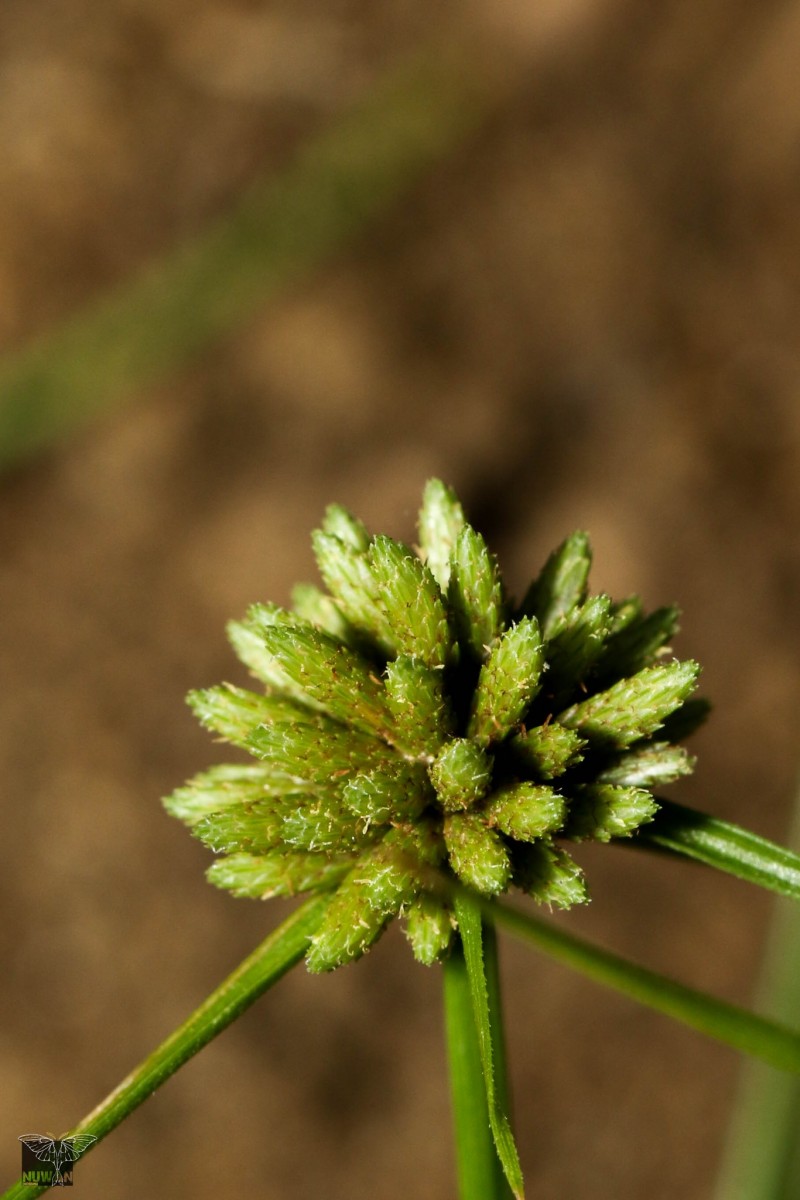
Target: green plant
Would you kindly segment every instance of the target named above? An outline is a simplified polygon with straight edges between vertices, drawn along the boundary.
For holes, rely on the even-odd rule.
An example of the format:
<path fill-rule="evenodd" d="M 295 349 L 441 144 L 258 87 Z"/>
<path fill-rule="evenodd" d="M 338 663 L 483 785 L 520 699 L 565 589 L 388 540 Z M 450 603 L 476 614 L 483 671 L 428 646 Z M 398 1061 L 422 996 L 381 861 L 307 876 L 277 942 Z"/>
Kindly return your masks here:
<path fill-rule="evenodd" d="M 678 743 L 704 719 L 709 706 L 694 696 L 697 664 L 673 660 L 668 645 L 678 623 L 673 606 L 646 615 L 636 597 L 619 602 L 587 593 L 591 557 L 586 535 L 574 534 L 555 551 L 518 605 L 506 595 L 496 561 L 448 488 L 433 480 L 426 486 L 419 524 L 419 550 L 368 531 L 340 506 L 330 506 L 313 542 L 326 592 L 311 584 L 295 588 L 292 611 L 261 603 L 228 629 L 235 650 L 262 685 L 259 692 L 226 685 L 192 693 L 189 701 L 202 723 L 256 760 L 214 767 L 191 780 L 164 803 L 219 856 L 208 871 L 212 883 L 253 899 L 309 892 L 310 898 L 126 1081 L 72 1131 L 101 1139 L 188 1059 L 303 957 L 313 972 L 334 969 L 364 954 L 394 917 L 400 917 L 417 961 L 442 967 L 461 1200 L 523 1195 L 523 1182 L 509 1119 L 495 927 L 500 925 L 576 969 L 772 1065 L 800 1074 L 800 1034 L 644 970 L 498 900 L 512 887 L 541 904 L 565 908 L 588 899 L 584 876 L 566 847 L 575 842 L 618 840 L 693 858 L 800 899 L 800 858 L 754 835 L 654 796 L 651 789 L 688 773 L 693 762 Z M 5 1196 L 38 1194 L 18 1186 Z"/>

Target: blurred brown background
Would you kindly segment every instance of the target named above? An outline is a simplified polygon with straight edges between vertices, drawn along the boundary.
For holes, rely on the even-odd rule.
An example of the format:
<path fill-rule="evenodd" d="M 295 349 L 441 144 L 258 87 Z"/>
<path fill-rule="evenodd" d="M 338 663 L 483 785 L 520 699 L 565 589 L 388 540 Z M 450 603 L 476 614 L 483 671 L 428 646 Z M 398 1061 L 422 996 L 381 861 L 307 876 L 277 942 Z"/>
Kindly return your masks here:
<path fill-rule="evenodd" d="M 699 658 L 716 715 L 694 744 L 701 761 L 678 799 L 785 839 L 798 756 L 800 369 L 800 92 L 797 81 L 800 3 L 469 0 L 465 3 L 225 3 L 220 0 L 3 0 L 0 37 L 0 336 L 11 353 L 224 215 L 251 179 L 276 173 L 400 60 L 433 43 L 463 45 L 463 73 L 488 97 L 485 119 L 362 234 L 189 363 L 3 477 L 1 488 L 3 822 L 0 1161 L 9 1184 L 19 1173 L 17 1135 L 71 1126 L 194 1007 L 288 909 L 233 900 L 203 882 L 207 853 L 160 810 L 159 797 L 220 755 L 183 706 L 185 691 L 226 678 L 245 681 L 224 640 L 223 623 L 258 598 L 286 602 L 293 581 L 315 577 L 307 536 L 330 499 L 348 504 L 373 527 L 410 539 L 423 482 L 434 473 L 455 485 L 519 591 L 555 543 L 576 526 L 593 534 L 596 589 L 684 607 L 678 653 Z M 272 1200 L 444 1200 L 455 1195 L 437 973 L 416 966 L 396 929 L 362 963 L 319 980 L 296 970 L 77 1168 L 84 1199 L 245 1195 Z M 710 1195 L 739 1066 L 735 1056 L 503 940 L 518 1138 L 531 1197 L 699 1199 Z M 584 851 L 595 903 L 566 922 L 625 954 L 738 1002 L 750 1002 L 771 901 L 744 884 L 621 849 Z"/>

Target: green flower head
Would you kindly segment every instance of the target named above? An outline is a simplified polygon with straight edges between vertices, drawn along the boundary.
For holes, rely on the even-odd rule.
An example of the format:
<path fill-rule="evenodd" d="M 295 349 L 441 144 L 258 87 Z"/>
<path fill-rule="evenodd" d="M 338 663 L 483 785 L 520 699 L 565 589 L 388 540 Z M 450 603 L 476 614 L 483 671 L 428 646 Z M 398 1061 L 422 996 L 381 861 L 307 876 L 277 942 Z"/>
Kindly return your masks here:
<path fill-rule="evenodd" d="M 418 526 L 418 550 L 383 535 L 373 536 L 341 506 L 330 506 L 312 540 L 325 590 L 305 584 L 294 589 L 292 610 L 257 604 L 228 630 L 235 651 L 263 687 L 257 693 L 227 684 L 190 694 L 189 702 L 202 723 L 256 761 L 217 766 L 196 777 L 164 802 L 217 855 L 208 878 L 237 895 L 258 898 L 328 890 L 334 894 L 306 960 L 313 971 L 329 970 L 365 953 L 394 916 L 401 916 L 416 958 L 429 965 L 447 952 L 455 923 L 445 889 L 430 889 L 431 878 L 453 879 L 488 898 L 517 886 L 541 903 L 565 908 L 588 899 L 584 877 L 564 843 L 630 836 L 658 810 L 650 788 L 691 772 L 693 760 L 674 742 L 697 726 L 708 706 L 690 698 L 699 673 L 696 663 L 672 660 L 667 644 L 677 628 L 677 609 L 669 606 L 646 615 L 636 597 L 619 602 L 586 592 L 591 558 L 587 535 L 575 532 L 553 553 L 519 605 L 506 594 L 495 559 L 448 487 L 433 479 L 426 485 Z"/>

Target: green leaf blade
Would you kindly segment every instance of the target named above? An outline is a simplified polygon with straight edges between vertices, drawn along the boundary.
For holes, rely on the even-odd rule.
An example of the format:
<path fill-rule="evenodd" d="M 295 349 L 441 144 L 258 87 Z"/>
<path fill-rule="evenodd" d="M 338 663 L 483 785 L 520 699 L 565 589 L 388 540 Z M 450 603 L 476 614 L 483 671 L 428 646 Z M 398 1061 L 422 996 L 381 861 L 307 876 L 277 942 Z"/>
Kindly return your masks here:
<path fill-rule="evenodd" d="M 653 847 L 686 857 L 782 895 L 800 900 L 800 855 L 745 829 L 659 797 L 660 811 L 651 825 L 641 830 L 635 839 L 628 844 L 645 848 Z"/>
<path fill-rule="evenodd" d="M 515 1197 L 520 1200 L 524 1197 L 524 1185 L 519 1158 L 509 1120 L 498 1085 L 498 1058 L 501 1051 L 500 1013 L 492 1012 L 484 953 L 484 932 L 480 906 L 461 891 L 455 899 L 455 912 L 467 970 L 471 1000 L 481 1059 L 490 1125 L 497 1154 L 507 1181 Z"/>

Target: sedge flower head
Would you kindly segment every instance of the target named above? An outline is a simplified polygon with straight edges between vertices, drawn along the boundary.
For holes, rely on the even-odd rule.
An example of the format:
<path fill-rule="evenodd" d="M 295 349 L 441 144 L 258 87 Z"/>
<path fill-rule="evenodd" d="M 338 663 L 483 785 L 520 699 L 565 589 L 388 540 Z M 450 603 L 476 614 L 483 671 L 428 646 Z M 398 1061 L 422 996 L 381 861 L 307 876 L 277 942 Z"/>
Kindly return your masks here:
<path fill-rule="evenodd" d="M 325 891 L 334 893 L 306 960 L 311 970 L 328 970 L 364 954 L 394 916 L 401 916 L 416 959 L 429 965 L 447 953 L 455 925 L 446 891 L 428 886 L 434 873 L 491 898 L 515 886 L 544 904 L 567 908 L 588 899 L 584 875 L 567 848 L 573 842 L 629 837 L 658 810 L 651 788 L 691 772 L 693 762 L 677 741 L 703 719 L 705 702 L 690 699 L 700 670 L 694 662 L 673 660 L 667 644 L 677 629 L 677 609 L 666 606 L 647 615 L 636 597 L 619 602 L 587 592 L 591 556 L 587 535 L 575 532 L 551 555 L 519 604 L 507 596 L 495 558 L 449 488 L 435 479 L 426 485 L 418 526 L 418 548 L 368 531 L 341 506 L 331 505 L 312 541 L 325 590 L 306 583 L 294 589 L 291 609 L 259 603 L 228 629 L 233 648 L 261 685 L 258 692 L 227 684 L 191 693 L 189 701 L 200 721 L 225 741 L 248 752 L 252 761 L 216 766 L 192 779 L 164 802 L 218 856 L 207 874 L 213 883 L 239 896 L 259 898 Z"/>

